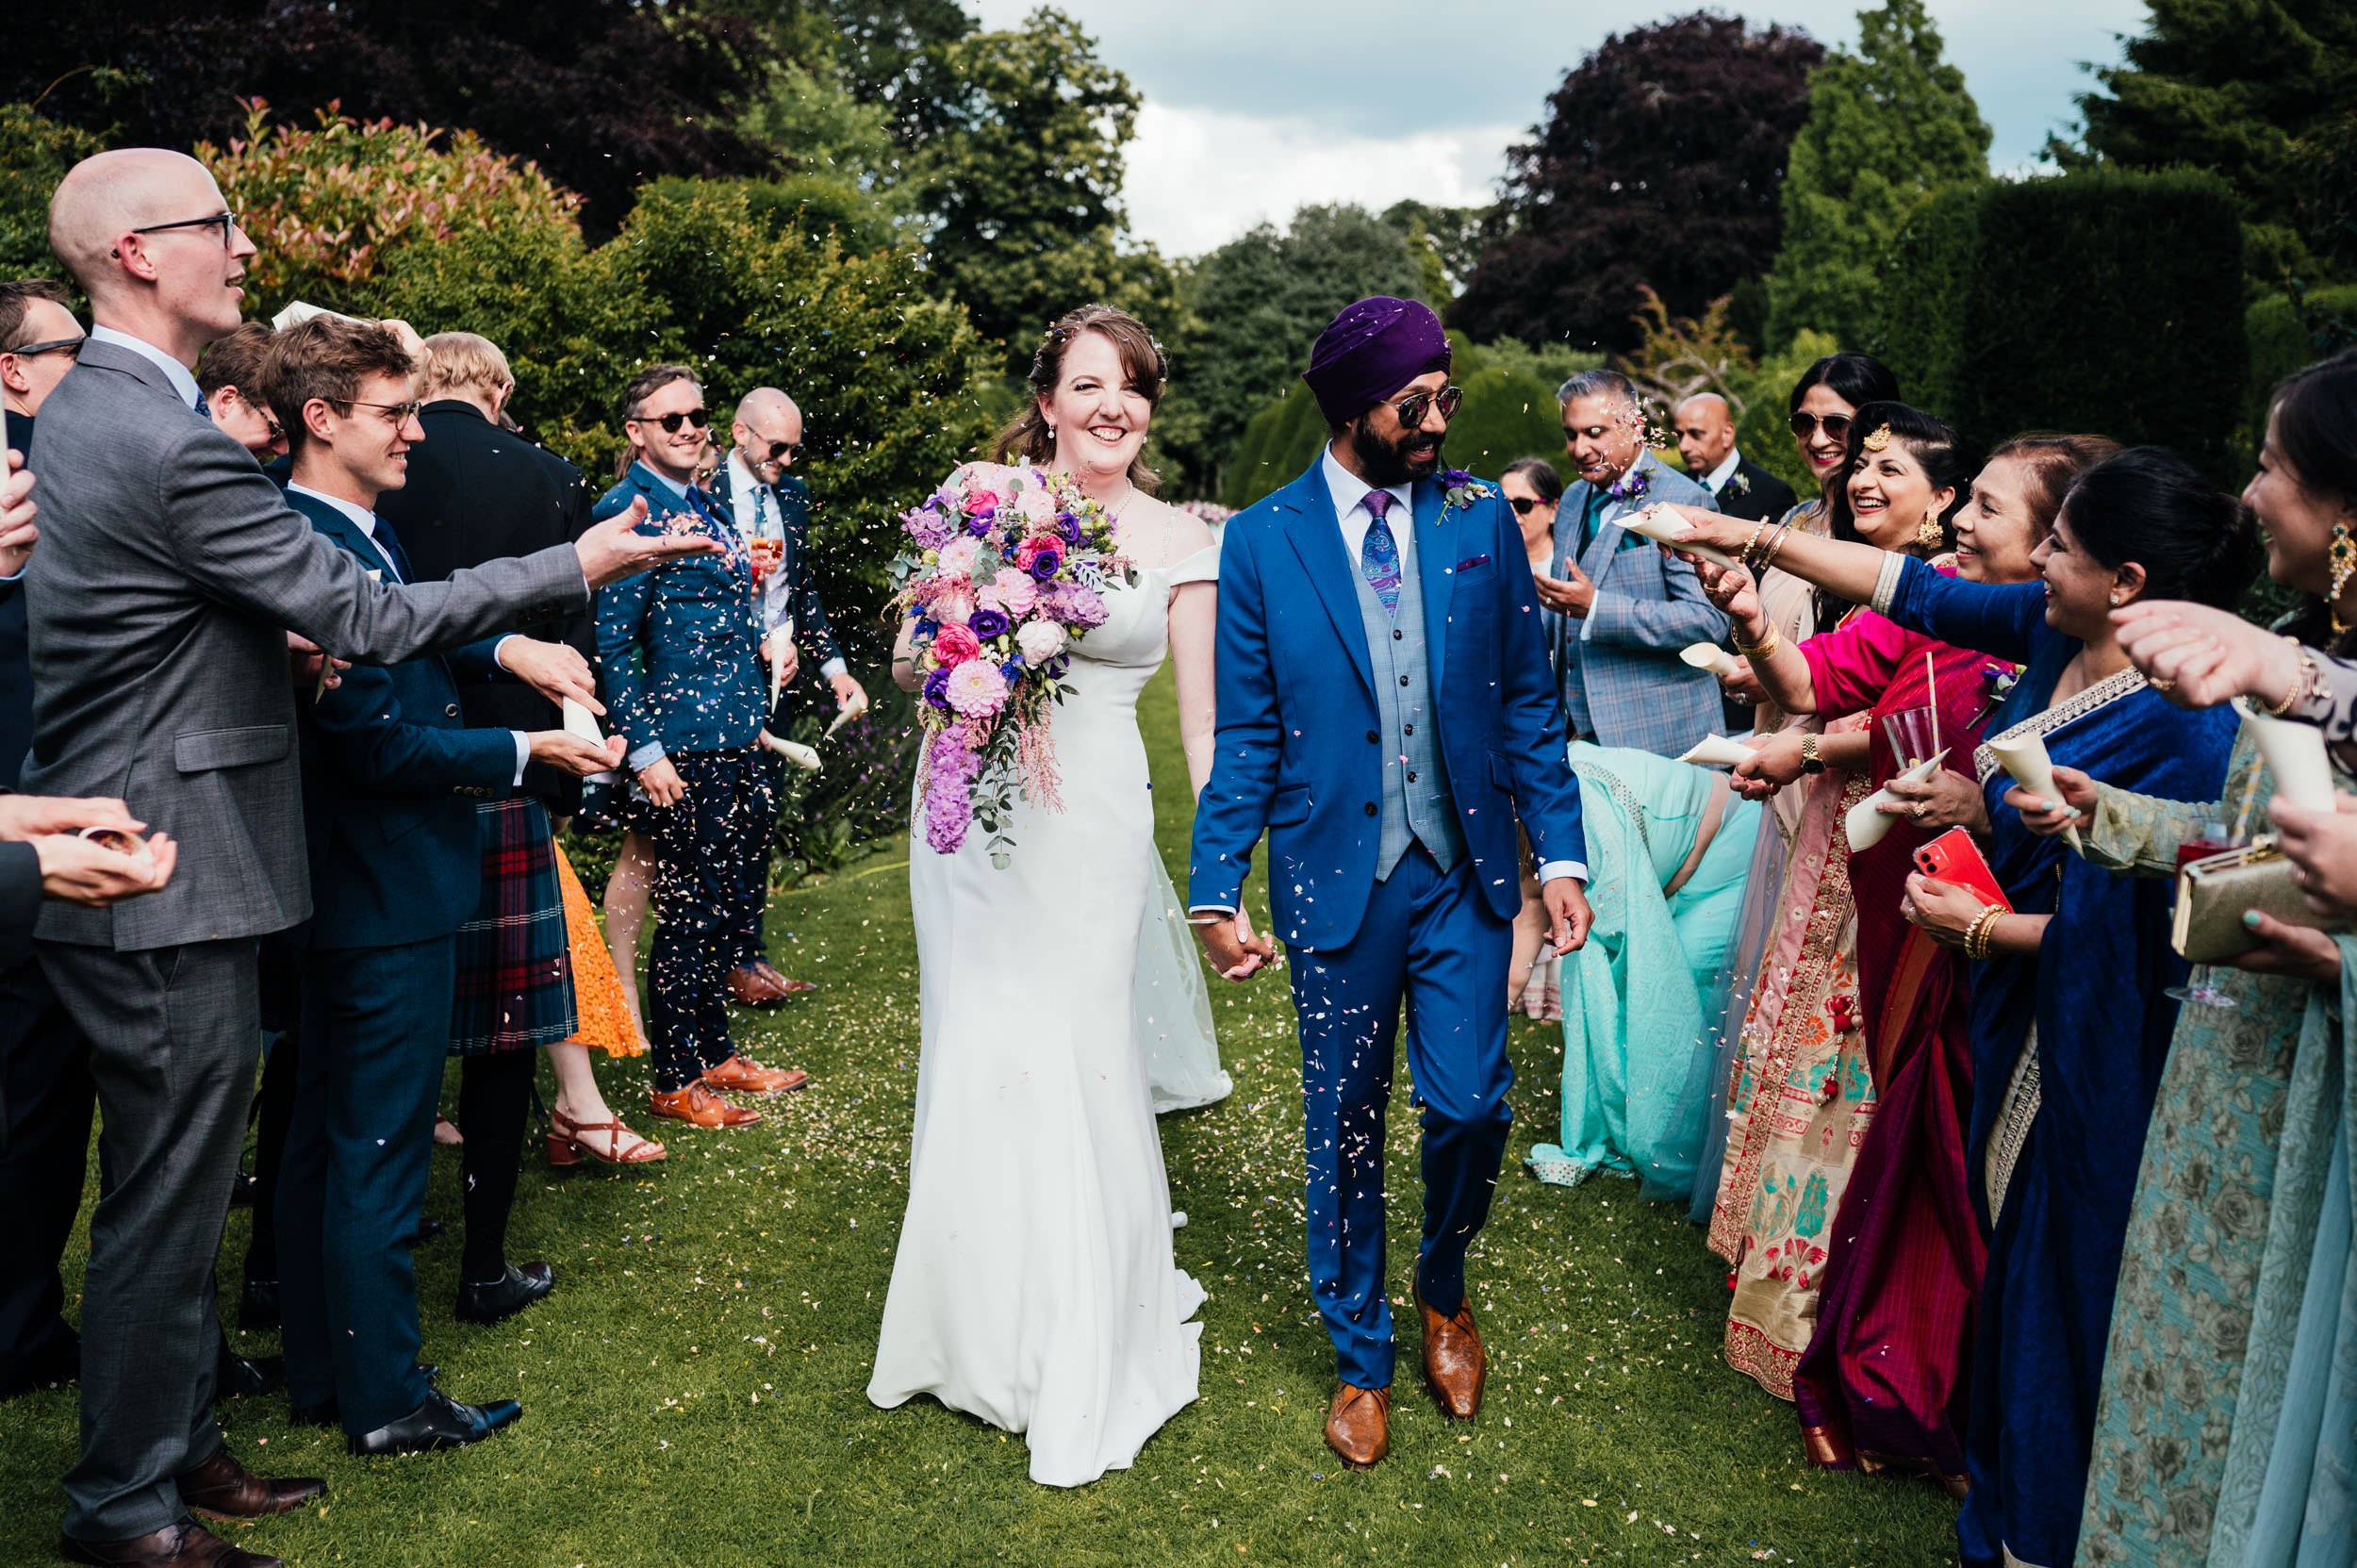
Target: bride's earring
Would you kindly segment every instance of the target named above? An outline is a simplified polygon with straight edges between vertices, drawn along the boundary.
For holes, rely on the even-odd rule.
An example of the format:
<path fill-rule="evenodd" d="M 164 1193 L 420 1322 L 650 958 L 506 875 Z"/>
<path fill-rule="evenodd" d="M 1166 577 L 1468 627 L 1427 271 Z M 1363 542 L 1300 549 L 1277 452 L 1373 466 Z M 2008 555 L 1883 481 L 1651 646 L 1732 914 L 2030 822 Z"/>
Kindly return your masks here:
<path fill-rule="evenodd" d="M 2357 539 L 2353 539 L 2349 526 L 2345 521 L 2335 523 L 2329 552 L 2331 588 L 2328 608 L 2333 634 L 2337 636 L 2347 632 L 2350 624 L 2341 615 L 2340 601 L 2345 587 L 2352 574 L 2357 574 Z"/>
<path fill-rule="evenodd" d="M 1938 508 L 1930 506 L 1919 525 L 1917 537 L 1919 545 L 1925 549 L 1937 549 L 1946 540 Z"/>

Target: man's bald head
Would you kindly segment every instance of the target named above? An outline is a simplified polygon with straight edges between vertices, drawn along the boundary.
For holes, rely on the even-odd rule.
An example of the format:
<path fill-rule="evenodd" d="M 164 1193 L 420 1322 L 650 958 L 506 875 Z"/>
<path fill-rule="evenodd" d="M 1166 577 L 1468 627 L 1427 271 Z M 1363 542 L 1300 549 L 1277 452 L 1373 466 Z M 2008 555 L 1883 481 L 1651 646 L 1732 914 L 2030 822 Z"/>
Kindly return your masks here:
<path fill-rule="evenodd" d="M 52 197 L 48 228 L 50 244 L 92 301 L 93 317 L 185 357 L 238 325 L 239 284 L 254 247 L 239 228 L 224 231 L 211 226 L 178 226 L 223 213 L 227 208 L 212 174 L 195 158 L 166 149 L 128 148 L 101 153 L 74 166 Z"/>
<path fill-rule="evenodd" d="M 774 387 L 760 387 L 746 393 L 737 404 L 733 428 L 733 440 L 747 468 L 760 484 L 775 485 L 793 461 L 802 442 L 802 418 L 799 408 L 788 395 Z"/>
<path fill-rule="evenodd" d="M 1673 416 L 1677 444 L 1689 472 L 1699 479 L 1715 470 L 1735 448 L 1736 436 L 1730 405 L 1723 397 L 1712 391 L 1694 394 L 1677 404 Z"/>

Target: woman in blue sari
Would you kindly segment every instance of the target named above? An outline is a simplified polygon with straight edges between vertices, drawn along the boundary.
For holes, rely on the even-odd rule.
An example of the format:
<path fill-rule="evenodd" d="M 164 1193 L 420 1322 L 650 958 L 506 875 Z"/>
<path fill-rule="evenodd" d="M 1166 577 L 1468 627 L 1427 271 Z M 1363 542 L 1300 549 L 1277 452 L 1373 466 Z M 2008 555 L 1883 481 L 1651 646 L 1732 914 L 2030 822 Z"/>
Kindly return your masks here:
<path fill-rule="evenodd" d="M 1967 1443 L 1970 1494 L 1957 1525 L 1965 1568 L 2069 1564 L 2075 1550 L 2111 1306 L 2146 1126 L 2177 1010 L 2161 993 L 2184 976 L 2170 947 L 2167 887 L 2107 875 L 2025 828 L 2007 779 L 1985 746 L 1976 760 L 1992 829 L 1991 865 L 2015 912 L 1991 917 L 1965 888 L 1911 877 L 1904 916 L 1978 960 L 1971 989 L 1975 1092 L 1967 1155 L 1989 1233 Z M 2216 800 L 2234 734 L 2232 710 L 2183 711 L 2151 688 L 2122 652 L 2108 612 L 2145 596 L 2232 604 L 2256 570 L 2256 535 L 2248 514 L 2171 453 L 2138 448 L 2098 464 L 2076 480 L 2036 559 L 2039 583 L 1992 586 L 1944 577 L 1917 561 L 1828 540 L 1789 539 L 1775 565 L 1939 639 L 2027 665 L 1990 729 L 1995 740 L 2038 734 L 2055 761 L 2151 797 Z M 1739 551 L 1749 532 L 1689 512 L 1695 541 Z"/>

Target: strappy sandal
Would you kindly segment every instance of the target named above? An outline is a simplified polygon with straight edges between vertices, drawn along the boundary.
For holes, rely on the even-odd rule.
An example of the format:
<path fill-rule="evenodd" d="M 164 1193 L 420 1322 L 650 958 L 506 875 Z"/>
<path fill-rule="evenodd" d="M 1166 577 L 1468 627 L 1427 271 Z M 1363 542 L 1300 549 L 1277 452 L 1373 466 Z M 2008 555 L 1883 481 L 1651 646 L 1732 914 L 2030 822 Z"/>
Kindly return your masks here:
<path fill-rule="evenodd" d="M 597 1123 L 577 1123 L 559 1111 L 552 1110 L 552 1130 L 546 1137 L 546 1157 L 551 1167 L 569 1168 L 578 1164 L 584 1157 L 602 1164 L 618 1166 L 657 1163 L 668 1157 L 664 1147 L 635 1133 L 618 1118 Z M 605 1133 L 602 1147 L 591 1140 L 591 1135 Z M 625 1151 L 622 1140 L 626 1137 L 634 1141 Z"/>

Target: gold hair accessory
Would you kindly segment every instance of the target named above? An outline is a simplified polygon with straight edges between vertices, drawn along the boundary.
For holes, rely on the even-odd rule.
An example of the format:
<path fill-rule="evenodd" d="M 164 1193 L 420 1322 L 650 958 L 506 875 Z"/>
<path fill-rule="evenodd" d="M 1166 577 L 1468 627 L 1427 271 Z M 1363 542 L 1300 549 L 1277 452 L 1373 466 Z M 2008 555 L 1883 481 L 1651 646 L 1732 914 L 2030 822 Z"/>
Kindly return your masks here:
<path fill-rule="evenodd" d="M 2345 586 L 2352 574 L 2357 572 L 2357 545 L 2346 522 L 2335 522 L 2329 551 L 2331 573 L 2331 596 L 2327 606 L 2333 634 L 2337 636 L 2349 630 L 2349 624 L 2342 618 L 2339 602 Z"/>
<path fill-rule="evenodd" d="M 1891 428 L 1886 423 L 1863 437 L 1861 443 L 1862 451 L 1870 453 L 1880 453 L 1887 447 L 1891 438 Z"/>

